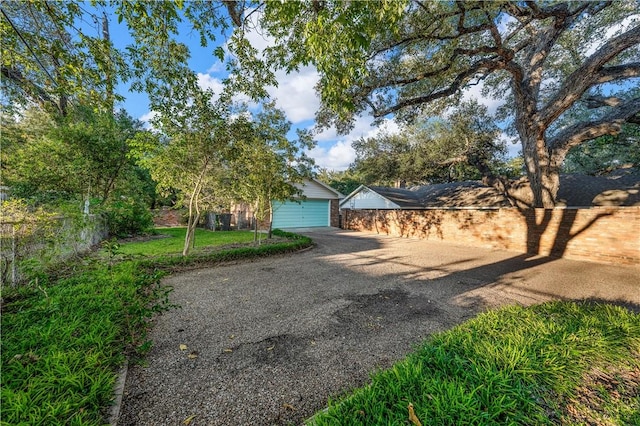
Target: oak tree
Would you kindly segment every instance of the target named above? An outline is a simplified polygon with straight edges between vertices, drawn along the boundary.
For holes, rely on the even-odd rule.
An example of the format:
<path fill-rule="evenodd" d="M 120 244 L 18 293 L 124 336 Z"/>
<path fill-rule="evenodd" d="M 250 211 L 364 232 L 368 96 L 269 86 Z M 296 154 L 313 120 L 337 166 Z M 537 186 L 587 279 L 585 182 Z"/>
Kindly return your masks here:
<path fill-rule="evenodd" d="M 275 41 L 267 53 L 274 64 L 290 70 L 304 64 L 315 64 L 320 74 L 318 89 L 323 103 L 317 118 L 322 125 L 334 124 L 346 132 L 358 113 L 369 112 L 379 119 L 391 116 L 408 121 L 425 112 L 434 114 L 458 100 L 465 88 L 483 81 L 485 91 L 508 101 L 508 112 L 521 143 L 528 177 L 537 207 L 553 207 L 559 185 L 559 170 L 570 149 L 599 136 L 618 133 L 625 122 L 638 120 L 640 99 L 629 90 L 640 75 L 639 47 L 640 41 L 637 1 L 549 2 L 481 1 L 473 2 L 389 1 L 373 2 L 323 1 L 291 2 L 267 2 L 261 13 L 260 25 Z M 561 119 L 584 102 L 598 108 L 587 119 L 560 125 Z"/>
<path fill-rule="evenodd" d="M 485 106 L 473 101 L 466 101 L 450 112 L 446 118 L 435 119 L 431 118 L 415 119 L 412 124 L 402 126 L 397 134 L 382 133 L 373 137 L 359 139 L 353 143 L 356 154 L 356 161 L 349 167 L 353 172 L 361 177 L 365 184 L 388 185 L 400 182 L 418 184 L 476 179 L 482 179 L 489 184 L 500 174 L 506 151 L 505 142 L 499 139 L 499 130 L 489 115 Z"/>

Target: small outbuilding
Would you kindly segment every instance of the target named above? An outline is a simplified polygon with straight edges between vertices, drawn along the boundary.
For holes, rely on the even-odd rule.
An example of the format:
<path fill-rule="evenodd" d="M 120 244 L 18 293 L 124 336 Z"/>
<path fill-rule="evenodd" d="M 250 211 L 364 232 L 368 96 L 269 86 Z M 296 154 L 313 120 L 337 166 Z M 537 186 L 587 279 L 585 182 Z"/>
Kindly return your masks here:
<path fill-rule="evenodd" d="M 304 197 L 291 201 L 279 202 L 281 201 L 272 201 L 273 215 L 273 220 L 272 227 L 281 229 L 294 228 L 323 227 L 339 227 L 339 200 L 344 197 L 342 194 L 329 186 L 315 179 L 308 179 L 299 184 L 294 185 L 301 189 Z"/>
<path fill-rule="evenodd" d="M 494 188 L 485 186 L 481 182 L 467 181 L 413 187 L 409 188 L 397 188 L 362 185 L 342 200 L 340 204 L 340 209 L 363 210 L 390 210 L 401 209 L 405 210 L 447 206 L 452 207 L 487 206 L 510 206 L 509 201 Z"/>

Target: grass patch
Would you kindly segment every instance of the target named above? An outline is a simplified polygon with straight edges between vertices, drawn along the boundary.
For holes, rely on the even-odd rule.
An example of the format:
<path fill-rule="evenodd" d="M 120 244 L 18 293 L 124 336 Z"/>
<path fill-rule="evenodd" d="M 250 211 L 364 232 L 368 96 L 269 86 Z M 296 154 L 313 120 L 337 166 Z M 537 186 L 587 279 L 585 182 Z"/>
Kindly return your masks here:
<path fill-rule="evenodd" d="M 162 228 L 157 230 L 157 234 L 150 239 L 145 241 L 127 242 L 120 244 L 118 251 L 124 255 L 139 255 L 143 256 L 178 255 L 182 253 L 187 228 L 181 227 L 179 228 Z M 253 242 L 253 231 L 210 231 L 198 228 L 195 232 L 195 247 L 191 250 L 195 253 L 217 247 L 233 244 L 243 244 Z"/>
<path fill-rule="evenodd" d="M 331 402 L 327 411 L 317 414 L 310 425 L 373 425 L 410 424 L 407 404 L 412 403 L 417 417 L 423 425 L 546 424 L 587 424 L 640 425 L 640 316 L 620 307 L 588 303 L 552 302 L 527 308 L 511 307 L 486 313 L 451 330 L 431 337 L 411 355 L 388 370 L 373 374 L 370 384 L 337 401 Z"/>
<path fill-rule="evenodd" d="M 148 345 L 145 339 L 147 322 L 154 313 L 165 308 L 168 290 L 159 284 L 160 274 L 141 267 L 137 262 L 124 262 L 109 268 L 94 264 L 85 265 L 82 271 L 46 285 L 29 285 L 17 291 L 5 291 L 3 295 L 2 384 L 2 424 L 102 424 L 108 407 L 112 401 L 116 369 L 123 363 L 127 352 L 144 350 Z"/>
<path fill-rule="evenodd" d="M 156 313 L 170 308 L 168 297 L 170 290 L 159 282 L 162 276 L 185 267 L 209 266 L 221 261 L 237 260 L 290 252 L 311 245 L 310 238 L 274 231 L 282 240 L 278 243 L 209 252 L 203 250 L 190 257 L 179 257 L 152 245 L 155 241 L 146 242 L 153 257 L 138 257 L 134 260 L 104 262 L 104 256 L 87 258 L 65 266 L 18 289 L 2 289 L 2 353 L 1 425 L 104 425 L 112 401 L 117 369 L 123 364 L 126 355 L 141 356 L 152 346 L 146 337 L 149 321 Z M 229 244 L 228 233 L 210 233 L 227 240 L 223 244 Z M 234 232 L 235 236 L 242 241 L 245 235 Z"/>

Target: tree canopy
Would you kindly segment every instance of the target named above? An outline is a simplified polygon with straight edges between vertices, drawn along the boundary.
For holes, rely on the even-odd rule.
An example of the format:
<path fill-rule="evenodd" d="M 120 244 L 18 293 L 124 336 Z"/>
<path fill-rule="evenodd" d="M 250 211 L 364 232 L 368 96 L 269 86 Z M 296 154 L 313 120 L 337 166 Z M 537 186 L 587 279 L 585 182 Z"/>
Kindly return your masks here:
<path fill-rule="evenodd" d="M 110 112 L 119 95 L 113 91 L 118 82 L 129 81 L 133 89 L 148 93 L 153 109 L 175 118 L 175 99 L 181 87 L 196 84 L 196 75 L 188 68 L 189 48 L 176 37 L 184 28 L 196 32 L 203 46 L 211 45 L 212 54 L 225 61 L 230 74 L 225 83 L 225 100 L 242 91 L 255 101 L 266 97 L 266 86 L 276 84 L 275 70 L 293 70 L 311 63 L 321 75 L 317 87 L 322 103 L 316 119 L 321 126 L 333 125 L 346 132 L 359 114 L 370 114 L 379 119 L 391 117 L 408 124 L 436 115 L 457 104 L 468 87 L 481 84 L 485 93 L 505 101 L 501 113 L 521 142 L 526 171 L 533 191 L 535 206 L 553 207 L 559 184 L 558 174 L 569 151 L 593 139 L 619 134 L 626 123 L 639 122 L 640 93 L 633 89 L 640 77 L 640 29 L 637 3 L 632 0 L 580 2 L 576 1 L 538 2 L 494 1 L 462 2 L 432 2 L 417 0 L 266 2 L 247 1 L 179 2 L 97 1 L 90 6 L 77 2 L 4 2 L 1 7 L 3 105 L 24 105 L 23 100 L 66 116 L 70 103 Z M 115 49 L 109 37 L 109 13 L 128 26 L 133 42 L 123 50 Z M 260 31 L 271 43 L 262 54 L 249 44 L 248 31 Z"/>
<path fill-rule="evenodd" d="M 256 53 L 243 37 L 234 37 L 230 29 L 234 22 L 232 2 L 140 2 L 99 0 L 91 3 L 38 1 L 5 3 L 1 5 L 3 142 L 2 183 L 12 185 L 13 195 L 31 197 L 36 194 L 51 196 L 97 197 L 103 204 L 124 187 L 125 176 L 133 183 L 127 196 L 139 195 L 137 177 L 155 179 L 160 190 L 178 194 L 180 202 L 189 208 L 189 224 L 185 252 L 202 208 L 226 204 L 233 199 L 246 199 L 250 191 L 231 183 L 242 168 L 251 168 L 245 181 L 265 182 L 265 171 L 258 171 L 260 165 L 270 164 L 270 194 L 280 199 L 291 195 L 291 184 L 276 186 L 275 179 L 297 181 L 303 169 L 308 174 L 309 160 L 301 150 L 314 143 L 306 132 L 300 134 L 301 146 L 287 140 L 286 133 L 290 127 L 282 113 L 267 105 L 254 117 L 245 117 L 248 111 L 235 105 L 232 98 L 240 92 L 257 102 L 266 97 L 265 85 L 276 83 L 263 61 L 248 59 Z M 188 65 L 190 50 L 178 37 L 185 27 L 197 33 L 203 46 L 213 42 L 212 56 L 226 61 L 231 74 L 224 84 L 224 93 L 216 97 L 198 87 L 196 74 Z M 125 99 L 114 89 L 119 82 L 128 82 L 132 90 L 146 93 L 156 117 L 154 133 L 142 130 L 140 125 L 116 109 L 116 101 Z M 132 41 L 126 48 L 115 49 L 108 30 L 114 18 L 127 25 Z M 252 65 L 241 74 L 232 72 L 237 63 L 222 47 L 223 40 Z M 250 143 L 257 143 L 250 160 L 242 162 L 234 152 L 250 155 Z M 134 157 L 149 171 L 151 176 L 133 164 Z"/>
<path fill-rule="evenodd" d="M 469 2 L 384 1 L 374 2 L 267 2 L 259 24 L 276 40 L 269 53 L 273 63 L 291 70 L 302 64 L 313 63 L 321 75 L 318 87 L 322 100 L 319 122 L 347 131 L 358 113 L 369 112 L 379 119 L 391 115 L 408 122 L 423 114 L 437 114 L 445 107 L 458 101 L 464 88 L 483 82 L 485 91 L 508 101 L 507 113 L 521 142 L 527 172 L 534 195 L 534 206 L 553 207 L 559 184 L 558 174 L 563 161 L 570 149 L 596 137 L 620 132 L 623 122 L 638 120 L 640 98 L 629 89 L 640 75 L 639 49 L 640 37 L 637 3 L 629 0 L 613 2 L 517 2 L 503 1 Z M 585 102 L 593 107 L 590 115 L 582 120 L 566 123 L 561 120 Z"/>
<path fill-rule="evenodd" d="M 296 140 L 289 140 L 287 135 L 292 127 L 282 111 L 276 108 L 274 103 L 263 104 L 263 110 L 254 115 L 250 120 L 246 113 L 235 119 L 233 123 L 234 130 L 232 163 L 233 171 L 232 192 L 241 200 L 250 203 L 253 207 L 257 234 L 259 222 L 267 220 L 271 224 L 273 217 L 273 201 L 285 201 L 301 195 L 301 191 L 294 185 L 312 176 L 313 161 L 304 151 L 313 147 L 315 143 L 309 131 L 298 129 Z"/>
<path fill-rule="evenodd" d="M 626 124 L 618 135 L 606 135 L 586 142 L 576 147 L 570 151 L 565 160 L 563 167 L 563 171 L 567 173 L 579 173 L 593 175 L 603 174 L 614 170 L 621 167 L 640 167 L 640 126 L 632 124 Z"/>
<path fill-rule="evenodd" d="M 419 184 L 476 179 L 483 179 L 489 181 L 504 171 L 506 147 L 504 141 L 499 139 L 499 130 L 487 112 L 487 108 L 474 101 L 468 101 L 451 111 L 447 118 L 436 119 L 432 118 L 415 119 L 411 124 L 402 126 L 399 132 L 394 134 L 383 133 L 374 137 L 358 139 L 353 145 L 356 152 L 356 160 L 350 167 L 351 171 L 360 177 L 364 184 L 391 185 L 401 182 L 408 184 Z"/>

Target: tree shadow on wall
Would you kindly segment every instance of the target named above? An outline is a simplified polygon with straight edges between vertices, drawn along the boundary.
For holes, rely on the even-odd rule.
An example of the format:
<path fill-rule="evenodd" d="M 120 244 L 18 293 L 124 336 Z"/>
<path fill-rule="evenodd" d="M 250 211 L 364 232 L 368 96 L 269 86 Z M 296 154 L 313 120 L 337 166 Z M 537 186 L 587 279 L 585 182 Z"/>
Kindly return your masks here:
<path fill-rule="evenodd" d="M 487 231 L 480 226 L 486 220 L 499 220 L 498 210 L 485 211 L 481 217 L 475 216 L 468 210 L 460 210 L 455 225 L 459 231 L 468 233 L 478 240 L 492 243 L 493 246 L 522 252 L 527 255 L 548 257 L 548 261 L 565 256 L 570 242 L 589 229 L 602 218 L 614 214 L 609 210 L 590 211 L 588 218 L 580 217 L 581 209 L 567 208 L 545 209 L 536 209 L 520 204 L 515 210 L 522 217 L 526 230 L 513 229 L 504 231 L 505 226 L 496 226 L 488 241 L 486 235 Z M 447 227 L 452 226 L 443 209 L 431 209 L 427 210 L 364 210 L 349 212 L 350 217 L 348 228 L 365 230 L 392 236 L 426 239 L 435 239 L 446 241 Z M 524 240 L 517 244 L 515 249 L 513 241 L 508 241 L 510 232 L 524 232 Z M 456 243 L 449 238 L 449 242 Z"/>
<path fill-rule="evenodd" d="M 517 209 L 524 219 L 526 224 L 526 254 L 550 256 L 552 258 L 560 258 L 564 256 L 570 241 L 590 228 L 599 220 L 603 217 L 612 215 L 611 211 L 605 211 L 599 212 L 587 221 L 577 225 L 578 209 L 532 209 L 534 208 L 522 209 Z"/>

